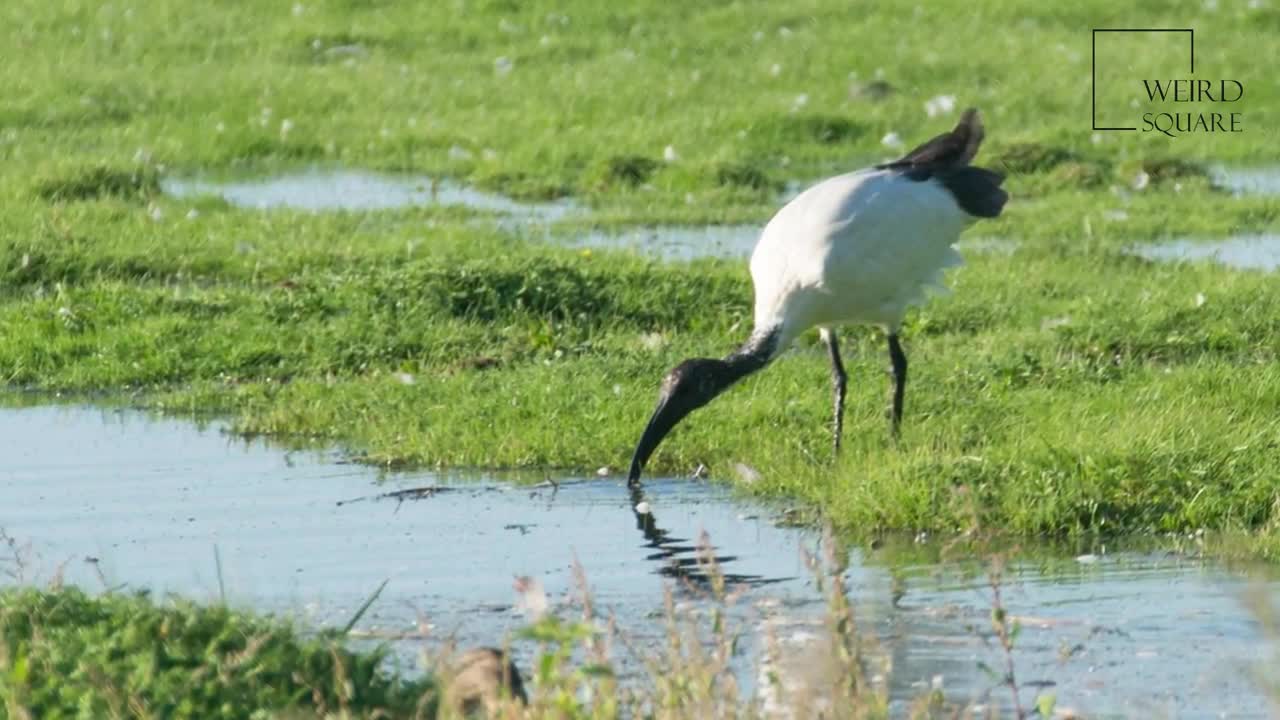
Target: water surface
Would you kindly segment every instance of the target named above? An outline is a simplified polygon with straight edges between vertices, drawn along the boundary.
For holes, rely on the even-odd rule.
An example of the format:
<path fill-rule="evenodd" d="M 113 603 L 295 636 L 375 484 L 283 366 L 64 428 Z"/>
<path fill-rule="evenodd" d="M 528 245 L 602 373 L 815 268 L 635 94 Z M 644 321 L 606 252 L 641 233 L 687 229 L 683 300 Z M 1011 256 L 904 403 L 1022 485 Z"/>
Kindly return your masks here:
<path fill-rule="evenodd" d="M 8 450 L 0 467 L 0 527 L 31 549 L 23 569 L 30 583 L 61 566 L 66 579 L 91 589 L 123 585 L 214 601 L 224 592 L 232 604 L 296 616 L 313 625 L 341 625 L 384 579 L 387 588 L 358 626 L 365 633 L 411 633 L 393 644 L 406 664 L 449 635 L 466 644 L 494 644 L 523 624 L 512 585 L 516 575 L 537 578 L 556 607 L 574 591 L 574 555 L 584 568 L 600 610 L 614 614 L 631 643 L 643 651 L 663 646 L 663 587 L 674 587 L 682 605 L 698 608 L 700 575 L 692 557 L 699 533 L 707 530 L 731 582 L 743 591 L 731 617 L 745 632 L 737 667 L 748 689 L 756 689 L 765 632 L 777 634 L 786 653 L 774 668 L 799 683 L 814 672 L 823 607 L 799 555 L 818 541 L 811 532 L 776 526 L 776 509 L 742 503 L 714 484 L 681 479 L 654 480 L 633 497 L 618 478 L 560 478 L 535 486 L 422 472 L 385 474 L 324 452 L 292 452 L 226 435 L 218 424 L 202 426 L 125 411 L 61 406 L 0 410 L 0 432 Z M 1240 599 L 1255 584 L 1275 603 L 1280 587 L 1272 577 L 1252 581 L 1207 561 L 1166 553 L 1114 553 L 1078 558 L 1038 552 L 1011 562 L 1002 585 L 1006 606 L 1024 625 L 1014 655 L 1027 706 L 1036 692 L 1056 692 L 1060 703 L 1091 715 L 1267 717 L 1268 706 L 1248 675 L 1274 649 Z M 894 548 L 852 553 L 846 579 L 863 629 L 877 640 L 872 657 L 892 659 L 892 673 L 884 681 L 898 707 L 937 683 L 953 701 L 1006 705 L 1008 695 L 979 666 L 1004 666 L 990 628 L 991 591 L 971 561 L 944 561 L 926 544 L 916 552 Z M 619 657 L 624 678 L 641 677 L 635 657 Z M 435 489 L 404 500 L 379 495 L 425 487 Z M 527 668 L 532 648 L 516 645 L 517 659 Z"/>
<path fill-rule="evenodd" d="M 311 169 L 304 171 L 265 178 L 218 181 L 205 179 L 168 177 L 161 181 L 162 191 L 176 197 L 219 196 L 234 206 L 253 209 L 288 208 L 315 212 L 330 211 L 370 211 L 429 205 L 458 206 L 522 218 L 554 221 L 574 210 L 577 206 L 570 200 L 538 203 L 520 202 L 501 195 L 484 192 L 446 180 L 424 176 L 402 175 L 352 170 Z"/>
<path fill-rule="evenodd" d="M 1236 269 L 1273 271 L 1280 267 L 1280 235 L 1265 233 L 1261 234 L 1242 234 L 1219 239 L 1176 238 L 1156 243 L 1133 246 L 1129 251 L 1147 259 L 1176 262 L 1211 261 Z"/>
<path fill-rule="evenodd" d="M 1234 168 L 1220 167 L 1211 171 L 1211 177 L 1214 183 L 1218 186 L 1239 195 L 1273 195 L 1280 194 L 1280 166 L 1268 166 L 1270 167 Z"/>

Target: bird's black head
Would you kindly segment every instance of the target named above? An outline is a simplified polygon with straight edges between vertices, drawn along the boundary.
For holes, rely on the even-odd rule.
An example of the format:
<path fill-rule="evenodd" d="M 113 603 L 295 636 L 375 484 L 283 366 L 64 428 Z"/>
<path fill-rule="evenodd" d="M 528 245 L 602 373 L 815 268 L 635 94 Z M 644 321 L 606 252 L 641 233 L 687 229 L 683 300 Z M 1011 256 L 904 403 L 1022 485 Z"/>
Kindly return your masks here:
<path fill-rule="evenodd" d="M 628 478 L 629 484 L 636 484 L 647 460 L 660 443 L 676 424 L 691 412 L 708 403 L 732 383 L 734 379 L 726 361 L 714 359 L 689 359 L 676 366 L 663 379 L 656 408 L 642 435 L 634 453 Z"/>

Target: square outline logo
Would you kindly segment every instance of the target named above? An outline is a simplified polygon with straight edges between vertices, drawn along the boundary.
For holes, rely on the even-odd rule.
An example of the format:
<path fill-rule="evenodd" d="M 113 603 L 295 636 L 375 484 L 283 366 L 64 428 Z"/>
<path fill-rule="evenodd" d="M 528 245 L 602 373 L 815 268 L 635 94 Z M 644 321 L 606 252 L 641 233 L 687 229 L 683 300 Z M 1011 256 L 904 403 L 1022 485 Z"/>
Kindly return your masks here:
<path fill-rule="evenodd" d="M 1193 76 L 1195 69 L 1194 46 L 1194 29 L 1190 28 L 1092 28 L 1091 86 L 1091 122 L 1093 131 L 1137 131 L 1137 127 L 1098 127 L 1096 117 L 1096 50 L 1097 36 L 1099 32 L 1116 33 L 1187 32 L 1190 37 L 1190 71 Z"/>

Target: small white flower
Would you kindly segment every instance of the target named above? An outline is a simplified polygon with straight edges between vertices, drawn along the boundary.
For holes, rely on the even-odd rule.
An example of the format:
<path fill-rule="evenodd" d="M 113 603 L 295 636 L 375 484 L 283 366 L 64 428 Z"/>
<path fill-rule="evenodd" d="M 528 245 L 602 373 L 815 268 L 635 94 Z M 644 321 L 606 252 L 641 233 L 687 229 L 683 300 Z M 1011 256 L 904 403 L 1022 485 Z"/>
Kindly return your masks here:
<path fill-rule="evenodd" d="M 770 67 L 770 75 L 774 77 L 779 76 L 782 70 L 781 64 L 775 63 Z"/>
<path fill-rule="evenodd" d="M 596 475 L 600 477 L 606 477 L 611 473 L 611 469 L 607 466 L 602 466 L 596 470 Z"/>
<path fill-rule="evenodd" d="M 881 140 L 881 145 L 892 148 L 900 148 L 904 144 L 900 136 L 895 132 L 888 132 Z"/>
<path fill-rule="evenodd" d="M 679 161 L 679 156 L 673 145 L 667 145 L 663 151 L 663 160 L 668 163 L 673 163 Z"/>
<path fill-rule="evenodd" d="M 794 32 L 788 27 L 784 26 L 779 28 L 778 32 L 780 37 L 784 38 L 790 38 Z"/>
<path fill-rule="evenodd" d="M 280 130 L 280 134 L 282 139 L 286 138 L 293 129 L 294 127 L 294 122 L 290 119 L 286 118 L 281 121 Z"/>
<path fill-rule="evenodd" d="M 305 10 L 305 6 L 301 3 L 294 3 L 291 10 L 293 17 L 299 17 L 304 14 Z"/>
<path fill-rule="evenodd" d="M 400 383 L 404 385 L 415 385 L 416 379 L 413 374 L 405 372 L 397 372 L 392 376 Z"/>
<path fill-rule="evenodd" d="M 226 129 L 225 123 L 220 121 L 215 126 L 215 132 L 219 134 L 224 133 Z"/>
<path fill-rule="evenodd" d="M 757 30 L 753 35 L 753 41 L 758 43 L 764 39 L 765 35 L 763 31 Z"/>
<path fill-rule="evenodd" d="M 1096 145 L 1101 143 L 1104 137 L 1099 133 L 1096 132 L 1091 135 L 1090 139 L 1091 143 Z"/>
<path fill-rule="evenodd" d="M 1196 293 L 1194 300 L 1195 307 L 1199 308 L 1204 306 L 1207 300 L 1205 295 L 1202 293 Z"/>
<path fill-rule="evenodd" d="M 638 514 L 643 515 L 647 515 L 651 513 L 651 508 L 650 504 L 646 501 L 642 501 L 634 507 L 634 511 Z"/>
<path fill-rule="evenodd" d="M 1135 177 L 1133 183 L 1133 188 L 1136 190 L 1142 190 L 1149 186 L 1150 182 L 1150 175 L 1144 171 L 1140 171 Z"/>
<path fill-rule="evenodd" d="M 148 209 L 148 215 L 153 221 L 158 222 L 162 220 L 164 216 L 163 210 L 158 205 L 152 204 Z"/>
<path fill-rule="evenodd" d="M 496 73 L 500 76 L 506 76 L 513 70 L 514 62 L 509 58 L 505 56 L 500 56 L 494 60 L 494 68 Z"/>
<path fill-rule="evenodd" d="M 185 216 L 187 220 L 196 220 L 199 216 L 199 212 L 194 207 L 187 212 Z"/>
<path fill-rule="evenodd" d="M 461 161 L 470 160 L 474 155 L 468 150 L 458 145 L 452 145 L 448 152 L 449 159 Z"/>
<path fill-rule="evenodd" d="M 925 103 L 925 109 L 928 116 L 933 117 L 950 113 L 954 110 L 956 103 L 956 99 L 954 95 L 939 95 L 932 98 Z"/>
<path fill-rule="evenodd" d="M 802 109 L 809 103 L 809 97 L 807 93 L 801 93 L 794 98 L 792 104 L 792 110 L 795 111 Z"/>
<path fill-rule="evenodd" d="M 653 332 L 640 335 L 640 344 L 645 350 L 656 351 L 664 347 L 667 342 L 665 337 L 661 333 Z"/>

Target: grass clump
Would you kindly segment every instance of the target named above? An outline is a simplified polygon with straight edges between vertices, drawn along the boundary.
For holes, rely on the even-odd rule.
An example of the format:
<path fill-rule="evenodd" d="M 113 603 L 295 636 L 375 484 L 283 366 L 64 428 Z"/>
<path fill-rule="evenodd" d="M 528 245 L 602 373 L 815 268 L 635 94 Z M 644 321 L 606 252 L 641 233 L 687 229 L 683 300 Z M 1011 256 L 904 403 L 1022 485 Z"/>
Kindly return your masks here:
<path fill-rule="evenodd" d="M 1077 160 L 1076 154 L 1065 148 L 1037 143 L 1028 142 L 1009 145 L 995 154 L 991 162 L 996 167 L 1010 173 L 1037 173 L 1049 171 L 1067 162 Z"/>
<path fill-rule="evenodd" d="M 433 717 L 430 680 L 400 680 L 383 670 L 384 652 L 358 653 L 343 648 L 332 635 L 304 638 L 285 625 L 219 606 L 200 606 L 180 601 L 161 606 L 143 594 L 90 596 L 77 589 L 7 589 L 0 593 L 0 702 L 10 718 L 106 717 L 135 716 L 173 718 L 322 717 L 337 713 L 352 717 Z"/>
<path fill-rule="evenodd" d="M 714 168 L 716 180 L 720 185 L 725 186 L 745 188 L 756 191 L 771 190 L 775 191 L 781 188 L 782 183 L 772 177 L 764 170 L 756 165 L 747 163 L 720 163 Z"/>
<path fill-rule="evenodd" d="M 594 184 L 598 189 L 606 189 L 614 186 L 635 187 L 647 182 L 653 174 L 659 167 L 659 162 L 652 158 L 640 155 L 610 156 L 595 172 L 597 179 Z"/>
<path fill-rule="evenodd" d="M 158 175 L 153 168 L 143 167 L 127 170 L 103 166 L 97 166 L 74 172 L 67 176 L 46 179 L 35 183 L 35 194 L 48 202 L 71 202 L 91 200 L 99 198 L 113 198 L 135 201 L 144 201 L 160 193 Z"/>

